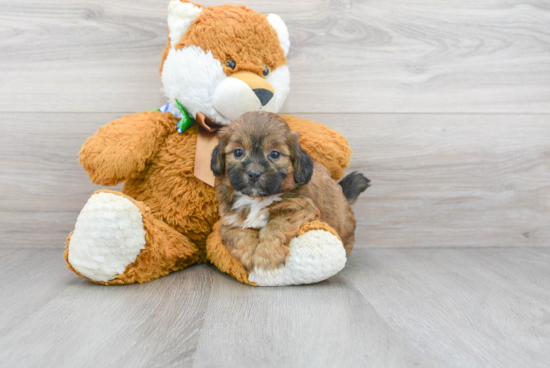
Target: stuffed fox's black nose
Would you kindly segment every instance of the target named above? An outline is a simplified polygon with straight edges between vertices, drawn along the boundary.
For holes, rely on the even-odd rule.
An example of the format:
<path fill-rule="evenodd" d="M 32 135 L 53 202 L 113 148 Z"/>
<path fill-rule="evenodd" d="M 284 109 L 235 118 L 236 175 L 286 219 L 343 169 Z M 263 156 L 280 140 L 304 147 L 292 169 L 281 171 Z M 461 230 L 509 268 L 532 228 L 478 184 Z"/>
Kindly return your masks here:
<path fill-rule="evenodd" d="M 250 182 L 251 181 L 253 183 L 257 182 L 261 176 L 262 175 L 261 171 L 257 170 L 248 170 L 247 173 Z"/>
<path fill-rule="evenodd" d="M 272 92 L 266 89 L 260 88 L 256 89 L 253 89 L 253 91 L 259 99 L 262 105 L 263 106 L 264 106 L 271 100 L 274 95 Z"/>

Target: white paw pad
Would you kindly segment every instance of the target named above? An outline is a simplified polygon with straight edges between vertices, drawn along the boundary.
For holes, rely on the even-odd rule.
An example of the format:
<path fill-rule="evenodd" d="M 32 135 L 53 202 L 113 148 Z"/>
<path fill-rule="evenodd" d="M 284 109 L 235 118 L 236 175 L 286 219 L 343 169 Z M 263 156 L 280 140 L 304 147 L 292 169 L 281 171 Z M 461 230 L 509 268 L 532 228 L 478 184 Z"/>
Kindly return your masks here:
<path fill-rule="evenodd" d="M 268 272 L 260 270 L 255 270 L 249 273 L 249 281 L 256 283 L 259 286 L 280 286 L 306 284 L 320 282 L 333 276 L 344 268 L 347 259 L 345 250 L 341 241 L 334 235 L 329 232 L 322 230 L 312 230 L 303 235 L 293 238 L 289 244 L 290 252 L 284 267 L 276 270 Z"/>
<path fill-rule="evenodd" d="M 145 232 L 141 212 L 129 199 L 115 194 L 100 192 L 92 196 L 79 214 L 69 245 L 69 262 L 74 269 L 90 279 L 105 282 L 113 279 L 124 272 L 127 266 L 135 261 L 141 250 L 145 248 Z"/>

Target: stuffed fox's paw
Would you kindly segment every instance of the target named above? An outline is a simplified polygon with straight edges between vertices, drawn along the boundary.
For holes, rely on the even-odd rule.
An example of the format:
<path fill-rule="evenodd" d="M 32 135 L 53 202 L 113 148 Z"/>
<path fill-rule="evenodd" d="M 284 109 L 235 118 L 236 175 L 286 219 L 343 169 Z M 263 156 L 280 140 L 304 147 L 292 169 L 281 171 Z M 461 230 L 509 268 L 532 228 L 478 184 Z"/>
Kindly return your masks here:
<path fill-rule="evenodd" d="M 319 282 L 329 278 L 333 276 L 344 268 L 347 259 L 345 250 L 341 241 L 334 231 L 325 224 L 318 222 L 304 224 L 299 235 L 293 238 L 289 244 L 290 252 L 283 267 L 273 271 L 269 271 L 255 270 L 249 273 L 249 281 L 254 283 L 259 286 L 279 286 L 309 284 Z"/>
<path fill-rule="evenodd" d="M 71 270 L 95 283 L 111 285 L 147 282 L 197 262 L 200 252 L 192 241 L 154 216 L 144 204 L 118 192 L 103 190 L 92 195 L 78 217 L 74 230 L 68 240 L 64 256 Z"/>
<path fill-rule="evenodd" d="M 298 235 L 292 239 L 289 245 L 290 253 L 283 267 L 271 272 L 247 272 L 239 261 L 234 258 L 223 244 L 219 229 L 219 222 L 214 226 L 214 230 L 207 240 L 207 257 L 219 270 L 230 275 L 243 283 L 255 286 L 280 286 L 306 284 L 320 282 L 333 276 L 344 268 L 347 258 L 343 244 L 333 229 L 325 223 L 314 221 L 303 225 Z"/>
<path fill-rule="evenodd" d="M 107 282 L 124 273 L 128 265 L 134 262 L 146 245 L 145 233 L 141 211 L 132 201 L 123 196 L 110 193 L 101 192 L 93 195 L 81 211 L 72 234 L 68 243 L 68 254 L 67 261 L 76 272 L 95 282 Z"/>

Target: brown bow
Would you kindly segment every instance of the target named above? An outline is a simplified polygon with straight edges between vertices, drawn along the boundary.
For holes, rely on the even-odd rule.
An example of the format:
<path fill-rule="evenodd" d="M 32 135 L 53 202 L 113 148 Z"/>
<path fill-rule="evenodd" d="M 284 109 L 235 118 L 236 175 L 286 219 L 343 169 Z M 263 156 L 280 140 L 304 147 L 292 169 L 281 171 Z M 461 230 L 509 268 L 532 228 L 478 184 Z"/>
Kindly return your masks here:
<path fill-rule="evenodd" d="M 198 112 L 195 119 L 199 126 L 199 130 L 197 138 L 195 160 L 194 175 L 196 178 L 213 187 L 215 183 L 215 177 L 211 169 L 211 159 L 212 153 L 215 147 L 219 142 L 219 139 L 217 135 L 217 130 L 221 127 L 216 124 L 202 112 Z"/>

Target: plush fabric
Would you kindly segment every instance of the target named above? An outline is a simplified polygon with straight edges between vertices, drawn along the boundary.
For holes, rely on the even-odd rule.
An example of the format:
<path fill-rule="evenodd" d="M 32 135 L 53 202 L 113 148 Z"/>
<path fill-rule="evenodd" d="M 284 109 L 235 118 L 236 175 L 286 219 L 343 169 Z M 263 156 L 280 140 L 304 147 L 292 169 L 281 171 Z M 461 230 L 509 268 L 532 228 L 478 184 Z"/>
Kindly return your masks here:
<path fill-rule="evenodd" d="M 67 241 L 65 255 L 70 270 L 97 283 L 110 285 L 149 281 L 197 263 L 210 262 L 243 283 L 254 285 L 246 271 L 229 253 L 221 241 L 216 224 L 219 218 L 215 189 L 194 177 L 195 154 L 199 127 L 195 124 L 181 134 L 175 129 L 179 119 L 169 112 L 149 111 L 122 117 L 102 127 L 86 141 L 80 152 L 79 162 L 94 183 L 110 186 L 125 182 L 121 192 L 102 190 L 93 194 L 79 218 L 75 232 Z M 172 104 L 178 99 L 193 118 L 200 111 L 217 124 L 227 124 L 231 121 L 213 102 L 212 97 L 223 81 L 238 72 L 247 72 L 258 80 L 251 82 L 246 79 L 242 88 L 251 88 L 259 79 L 274 92 L 274 96 L 268 104 L 241 108 L 278 111 L 288 93 L 290 76 L 285 56 L 289 46 L 287 29 L 280 17 L 257 13 L 242 6 L 228 5 L 205 7 L 186 1 L 172 0 L 169 6 L 168 26 L 169 39 L 162 59 L 161 74 L 165 93 Z M 300 143 L 313 159 L 327 167 L 334 179 L 340 179 L 349 163 L 351 151 L 345 138 L 335 131 L 321 124 L 291 116 L 283 116 L 291 128 L 301 133 Z M 272 282 L 262 277 L 260 283 L 284 285 L 285 280 L 293 284 L 318 281 L 333 275 L 344 264 L 335 262 L 319 254 L 317 264 L 311 263 L 300 269 L 324 269 L 321 273 L 309 275 L 302 271 L 301 278 L 282 270 L 285 275 Z M 327 224 L 318 223 L 302 229 L 300 236 L 305 237 L 308 249 L 326 249 L 319 242 L 328 241 L 330 253 L 337 248 L 338 236 Z M 221 98 L 238 103 L 243 94 L 225 88 Z M 227 59 L 235 60 L 237 66 L 233 70 L 226 65 Z M 135 228 L 140 214 L 143 229 Z M 114 275 L 123 265 L 128 263 L 121 274 Z M 266 66 L 270 68 L 269 76 L 262 75 Z M 258 98 L 249 93 L 246 98 Z M 145 243 L 138 241 L 144 236 Z"/>
<path fill-rule="evenodd" d="M 345 266 L 347 259 L 345 250 L 342 246 L 342 242 L 332 232 L 328 232 L 323 230 L 310 230 L 292 239 L 289 244 L 290 252 L 286 260 L 285 266 L 274 271 L 269 271 L 255 270 L 250 272 L 249 277 L 249 281 L 254 283 L 259 286 L 279 286 L 296 285 L 314 283 L 327 279 L 339 272 Z"/>
<path fill-rule="evenodd" d="M 223 62 L 224 71 L 229 74 L 245 70 L 261 75 L 266 63 L 272 70 L 286 63 L 285 52 L 280 44 L 278 33 L 269 22 L 266 15 L 255 12 L 243 6 L 225 5 L 203 8 L 197 17 L 179 42 L 175 45 L 175 49 L 179 49 L 193 45 L 212 52 L 215 58 Z M 224 62 L 229 59 L 235 60 L 237 66 L 234 70 L 227 67 Z M 170 50 L 170 44 L 163 54 L 163 63 Z"/>
<path fill-rule="evenodd" d="M 197 246 L 186 237 L 155 217 L 144 203 L 136 200 L 119 192 L 107 190 L 101 190 L 94 193 L 92 197 L 100 193 L 106 193 L 122 197 L 132 202 L 136 209 L 141 212 L 146 243 L 144 248 L 135 261 L 126 266 L 124 272 L 108 281 L 103 281 L 88 278 L 75 269 L 69 260 L 69 244 L 73 235 L 72 233 L 67 240 L 64 256 L 69 268 L 79 275 L 99 284 L 110 285 L 115 285 L 146 282 L 184 268 L 192 264 L 205 261 L 205 255 L 200 252 Z M 104 241 L 100 237 L 99 241 Z"/>
<path fill-rule="evenodd" d="M 272 273 L 253 272 L 251 277 L 241 264 L 230 255 L 228 250 L 222 243 L 222 239 L 219 232 L 219 223 L 216 224 L 213 232 L 207 240 L 208 259 L 221 271 L 230 275 L 243 283 L 255 286 L 279 286 L 318 282 L 333 276 L 344 267 L 347 259 L 346 254 L 339 237 L 335 230 L 325 223 L 317 221 L 312 221 L 302 225 L 298 235 L 291 243 L 291 250 L 287 266 Z M 319 257 L 325 258 L 326 262 L 316 262 Z M 323 263 L 323 267 L 318 267 L 319 263 Z M 309 234 L 306 238 L 305 234 Z"/>
<path fill-rule="evenodd" d="M 323 230 L 328 232 L 332 234 L 338 238 L 341 242 L 341 239 L 338 233 L 327 224 L 323 222 L 317 221 L 314 221 L 306 223 L 300 228 L 298 235 L 299 236 L 303 235 L 310 231 L 315 230 Z"/>
<path fill-rule="evenodd" d="M 110 193 L 101 192 L 93 195 L 80 213 L 71 238 L 72 245 L 68 260 L 72 266 L 85 276 L 92 279 L 105 282 L 113 279 L 120 274 L 124 273 L 128 264 L 133 263 L 145 248 L 147 232 L 144 228 L 143 218 L 141 212 L 130 199 Z"/>
<path fill-rule="evenodd" d="M 342 178 L 344 174 L 344 169 L 348 167 L 352 151 L 349 147 L 348 141 L 339 133 L 329 128 L 322 124 L 293 116 L 286 115 L 282 115 L 289 125 L 291 129 L 300 133 L 300 145 L 313 157 L 314 161 L 319 162 L 331 172 L 331 176 L 336 180 Z"/>

